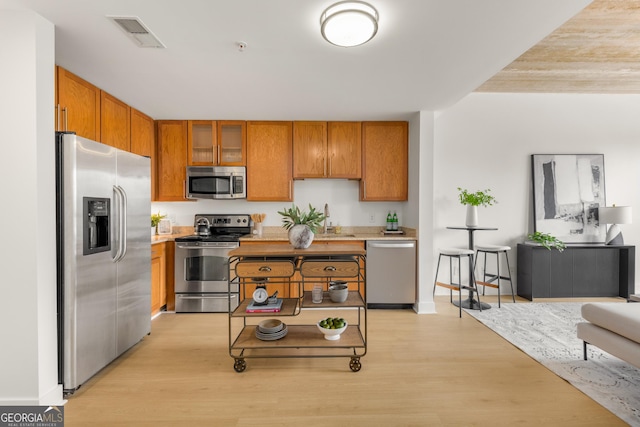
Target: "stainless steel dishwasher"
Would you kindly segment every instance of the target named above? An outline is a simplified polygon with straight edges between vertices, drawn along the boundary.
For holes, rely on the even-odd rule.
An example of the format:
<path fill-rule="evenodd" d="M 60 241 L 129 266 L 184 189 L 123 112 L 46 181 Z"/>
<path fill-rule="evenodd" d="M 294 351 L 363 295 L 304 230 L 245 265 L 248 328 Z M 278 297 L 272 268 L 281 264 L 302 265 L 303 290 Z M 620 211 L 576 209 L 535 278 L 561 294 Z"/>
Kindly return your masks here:
<path fill-rule="evenodd" d="M 416 301 L 416 240 L 369 240 L 366 244 L 366 274 L 367 284 L 366 289 L 367 307 L 372 308 L 406 308 L 413 307 Z"/>

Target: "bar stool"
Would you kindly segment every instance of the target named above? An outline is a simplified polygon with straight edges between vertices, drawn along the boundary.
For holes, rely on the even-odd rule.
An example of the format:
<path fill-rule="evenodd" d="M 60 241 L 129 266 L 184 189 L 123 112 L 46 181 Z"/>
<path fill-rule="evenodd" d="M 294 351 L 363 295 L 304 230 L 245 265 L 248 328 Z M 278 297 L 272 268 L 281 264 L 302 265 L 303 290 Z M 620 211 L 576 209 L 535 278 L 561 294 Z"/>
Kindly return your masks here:
<path fill-rule="evenodd" d="M 511 293 L 514 304 L 516 302 L 515 298 L 508 257 L 507 252 L 511 249 L 509 246 L 487 245 L 476 245 L 476 255 L 474 269 L 478 262 L 480 254 L 484 254 L 483 274 L 482 281 L 476 281 L 477 285 L 483 286 L 483 297 L 485 293 L 486 286 L 498 289 L 498 306 L 500 307 L 501 296 L 500 285 L 500 280 L 508 280 L 511 286 Z M 495 255 L 496 263 L 496 273 L 487 273 L 487 255 Z M 503 254 L 506 261 L 507 269 L 506 275 L 502 275 L 500 272 L 500 255 Z"/>
<path fill-rule="evenodd" d="M 452 291 L 457 291 L 459 295 L 459 317 L 461 317 L 462 311 L 462 290 L 469 290 L 472 294 L 474 291 L 480 300 L 479 295 L 475 279 L 474 270 L 471 268 L 473 261 L 474 250 L 457 248 L 441 248 L 439 252 L 438 262 L 434 282 L 433 293 L 434 295 L 436 286 L 440 286 L 450 290 L 450 301 L 453 303 Z M 444 256 L 449 258 L 449 283 L 438 282 L 438 275 L 441 259 Z M 469 271 L 471 275 L 468 285 L 463 285 L 461 278 L 461 258 L 467 258 L 470 267 Z M 453 260 L 457 258 L 458 264 L 458 277 L 459 283 L 453 283 Z M 479 311 L 482 311 L 481 306 Z"/>

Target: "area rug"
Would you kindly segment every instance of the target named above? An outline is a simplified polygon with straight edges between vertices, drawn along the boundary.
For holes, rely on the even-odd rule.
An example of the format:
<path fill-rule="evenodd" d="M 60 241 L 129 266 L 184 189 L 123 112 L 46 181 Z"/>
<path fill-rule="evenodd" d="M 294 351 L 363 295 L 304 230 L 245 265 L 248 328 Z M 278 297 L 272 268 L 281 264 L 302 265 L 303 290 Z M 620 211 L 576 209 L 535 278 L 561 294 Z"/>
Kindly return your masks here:
<path fill-rule="evenodd" d="M 552 302 L 548 303 L 502 303 L 501 309 L 494 304 L 493 308 L 481 312 L 474 310 L 464 310 L 469 314 L 524 352 L 632 426 L 640 426 L 640 370 L 629 364 L 593 346 L 588 346 L 588 361 L 583 361 L 582 341 L 576 337 L 576 325 L 583 320 L 580 313 L 580 306 L 584 303 Z"/>

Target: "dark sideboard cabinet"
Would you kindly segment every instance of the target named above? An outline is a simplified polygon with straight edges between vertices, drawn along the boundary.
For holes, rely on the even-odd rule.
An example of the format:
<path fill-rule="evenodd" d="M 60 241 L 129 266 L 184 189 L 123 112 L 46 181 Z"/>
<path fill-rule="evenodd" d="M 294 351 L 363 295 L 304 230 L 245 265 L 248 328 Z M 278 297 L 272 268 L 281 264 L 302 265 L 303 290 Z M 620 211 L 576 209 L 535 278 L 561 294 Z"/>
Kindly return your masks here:
<path fill-rule="evenodd" d="M 635 246 L 577 245 L 570 245 L 562 253 L 554 249 L 549 250 L 541 246 L 518 244 L 517 251 L 517 295 L 530 300 L 537 298 L 585 297 L 622 297 L 626 299 L 635 292 Z"/>

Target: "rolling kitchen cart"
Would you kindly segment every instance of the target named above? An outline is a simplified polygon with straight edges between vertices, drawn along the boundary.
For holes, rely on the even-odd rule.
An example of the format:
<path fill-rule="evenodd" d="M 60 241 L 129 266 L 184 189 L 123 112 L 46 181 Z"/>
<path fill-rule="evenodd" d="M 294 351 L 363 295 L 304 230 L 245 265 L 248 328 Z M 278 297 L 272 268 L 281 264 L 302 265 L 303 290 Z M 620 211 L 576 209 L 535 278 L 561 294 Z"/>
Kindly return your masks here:
<path fill-rule="evenodd" d="M 313 245 L 306 249 L 294 249 L 291 245 L 277 244 L 240 246 L 229 253 L 229 294 L 238 293 L 240 303 L 237 308 L 229 310 L 229 352 L 234 361 L 235 372 L 243 372 L 246 368 L 246 358 L 257 358 L 349 357 L 349 367 L 354 373 L 361 369 L 360 358 L 365 355 L 367 346 L 367 318 L 365 264 L 365 250 L 359 246 L 346 244 L 324 245 Z M 282 305 L 279 312 L 247 312 L 253 301 L 254 288 L 265 287 L 268 295 L 282 299 Z M 348 326 L 338 340 L 327 340 L 315 323 L 325 317 L 337 316 L 348 317 Z M 267 340 L 259 338 L 258 323 L 268 318 L 277 318 L 285 324 L 287 334 L 277 339 Z M 343 280 L 349 283 L 348 297 L 344 303 L 335 303 L 330 300 L 327 290 L 331 280 Z M 322 303 L 312 303 L 311 285 L 322 284 L 324 292 Z M 314 322 L 305 321 L 304 317 L 312 317 Z M 306 316 L 315 312 L 318 316 Z"/>

